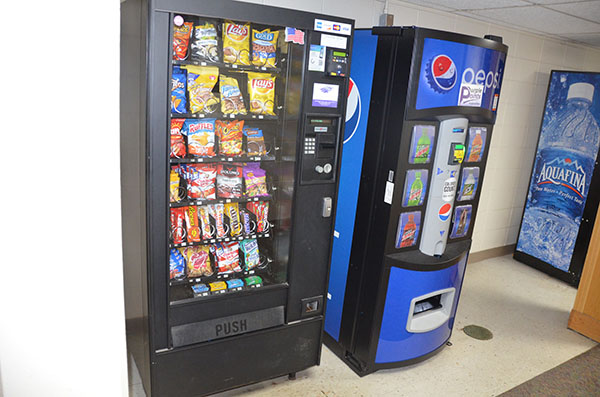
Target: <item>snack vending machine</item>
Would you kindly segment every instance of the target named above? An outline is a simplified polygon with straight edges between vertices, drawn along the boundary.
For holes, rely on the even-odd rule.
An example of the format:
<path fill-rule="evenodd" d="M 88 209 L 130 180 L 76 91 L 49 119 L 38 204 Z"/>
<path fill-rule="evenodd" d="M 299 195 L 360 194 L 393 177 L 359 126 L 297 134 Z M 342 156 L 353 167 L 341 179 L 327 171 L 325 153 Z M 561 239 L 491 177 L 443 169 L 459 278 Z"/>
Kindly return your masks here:
<path fill-rule="evenodd" d="M 205 395 L 283 375 L 290 375 L 319 363 L 324 309 L 335 209 L 353 27 L 353 20 L 222 0 L 163 0 L 149 1 L 127 0 L 122 3 L 121 123 L 124 257 L 128 308 L 139 307 L 139 329 L 127 328 L 134 335 L 128 348 L 134 355 L 147 393 L 156 396 Z"/>
<path fill-rule="evenodd" d="M 325 325 L 325 343 L 360 376 L 385 368 L 407 365 L 423 360 L 440 350 L 450 338 L 465 269 L 500 91 L 507 50 L 500 37 L 479 38 L 416 27 L 375 27 L 368 30 L 358 30 L 355 34 L 353 52 L 361 54 L 352 65 L 341 170 Z"/>

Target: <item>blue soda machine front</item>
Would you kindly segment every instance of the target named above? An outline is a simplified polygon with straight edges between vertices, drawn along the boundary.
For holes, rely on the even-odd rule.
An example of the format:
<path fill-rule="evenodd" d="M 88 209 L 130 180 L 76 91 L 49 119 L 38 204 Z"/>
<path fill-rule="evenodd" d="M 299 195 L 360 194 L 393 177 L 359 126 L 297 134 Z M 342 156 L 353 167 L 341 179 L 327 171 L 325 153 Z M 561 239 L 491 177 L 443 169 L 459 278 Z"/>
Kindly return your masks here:
<path fill-rule="evenodd" d="M 380 369 L 412 364 L 435 354 L 450 338 L 462 285 L 497 106 L 499 98 L 507 50 L 498 37 L 480 38 L 420 28 L 382 27 L 356 31 L 353 50 L 356 55 L 351 66 L 346 133 L 343 149 L 325 325 L 325 344 L 361 376 Z"/>

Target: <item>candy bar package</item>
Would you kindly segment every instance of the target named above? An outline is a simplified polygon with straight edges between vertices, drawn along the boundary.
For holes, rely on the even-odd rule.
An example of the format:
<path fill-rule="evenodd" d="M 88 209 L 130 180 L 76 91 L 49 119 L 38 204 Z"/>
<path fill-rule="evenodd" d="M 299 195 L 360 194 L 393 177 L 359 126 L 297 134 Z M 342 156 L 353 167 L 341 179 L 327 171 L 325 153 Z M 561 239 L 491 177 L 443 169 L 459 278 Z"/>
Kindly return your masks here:
<path fill-rule="evenodd" d="M 250 98 L 250 112 L 256 114 L 271 115 L 275 115 L 274 111 L 275 89 L 275 77 L 269 74 L 248 72 L 248 90 Z"/>
<path fill-rule="evenodd" d="M 253 227 L 253 222 L 250 217 L 248 211 L 242 209 L 241 211 L 240 209 L 240 216 L 243 230 L 243 234 L 248 235 L 254 232 L 255 231 L 255 227 Z"/>
<path fill-rule="evenodd" d="M 178 67 L 174 67 L 172 74 L 171 99 L 171 112 L 181 114 L 186 113 L 187 109 L 186 108 L 187 104 L 186 97 L 186 72 Z"/>
<path fill-rule="evenodd" d="M 172 240 L 174 244 L 180 244 L 184 242 L 185 234 L 185 211 L 186 207 L 179 207 L 175 208 L 171 208 L 170 216 L 171 224 L 171 234 Z"/>
<path fill-rule="evenodd" d="M 211 251 L 216 259 L 218 274 L 225 274 L 235 272 L 239 272 L 242 270 L 239 264 L 239 243 L 237 242 L 229 242 L 217 243 L 210 246 Z"/>
<path fill-rule="evenodd" d="M 201 226 L 202 238 L 204 240 L 212 239 L 214 234 L 212 230 L 212 226 L 210 220 L 210 214 L 208 206 L 198 206 L 198 214 Z"/>
<path fill-rule="evenodd" d="M 215 281 L 217 282 L 213 282 L 209 283 L 210 291 L 213 292 L 217 291 L 226 290 L 227 288 L 227 286 L 225 282 L 223 281 Z"/>
<path fill-rule="evenodd" d="M 180 182 L 181 184 L 180 176 L 178 171 L 178 167 L 172 167 L 170 174 L 170 182 L 169 186 L 170 196 L 170 202 L 178 202 L 181 200 L 180 193 Z"/>
<path fill-rule="evenodd" d="M 208 287 L 204 284 L 203 283 L 199 283 L 191 286 L 192 291 L 195 297 L 200 296 L 205 296 L 210 291 Z"/>
<path fill-rule="evenodd" d="M 243 133 L 247 138 L 247 156 L 262 156 L 266 155 L 266 146 L 264 140 L 263 133 L 261 129 L 249 127 L 243 127 Z"/>
<path fill-rule="evenodd" d="M 232 237 L 236 237 L 242 233 L 242 224 L 240 219 L 239 208 L 238 203 L 228 203 L 224 205 L 225 209 L 225 214 L 229 220 L 229 224 L 230 234 Z"/>
<path fill-rule="evenodd" d="M 244 285 L 243 281 L 238 279 L 229 279 L 231 280 L 226 280 L 226 283 L 228 287 L 228 289 L 241 289 Z"/>
<path fill-rule="evenodd" d="M 187 65 L 182 67 L 188 71 L 187 76 L 187 86 L 189 98 L 189 107 L 191 113 L 212 113 L 218 109 L 219 99 L 214 95 L 212 91 L 218 81 L 219 73 L 218 67 Z"/>
<path fill-rule="evenodd" d="M 219 238 L 223 238 L 227 236 L 227 230 L 225 225 L 224 212 L 224 204 L 220 203 L 215 204 L 211 204 L 207 206 L 209 213 L 215 221 L 216 237 Z"/>
<path fill-rule="evenodd" d="M 182 250 L 186 259 L 187 264 L 186 269 L 188 278 L 207 276 L 211 276 L 213 272 L 211 265 L 209 253 L 209 246 L 201 245 L 203 246 L 195 246 L 187 247 Z"/>
<path fill-rule="evenodd" d="M 194 26 L 191 45 L 191 59 L 195 61 L 219 62 L 216 24 L 208 22 L 201 23 Z"/>
<path fill-rule="evenodd" d="M 197 164 L 189 165 L 186 166 L 186 177 L 188 189 L 188 198 L 193 199 L 216 199 L 216 194 L 215 186 L 216 178 L 216 168 L 214 165 L 206 164 Z"/>
<path fill-rule="evenodd" d="M 170 158 L 182 158 L 186 156 L 186 147 L 182 131 L 183 125 L 186 119 L 171 119 L 170 145 Z"/>
<path fill-rule="evenodd" d="M 250 65 L 249 54 L 249 40 L 250 24 L 238 24 L 228 21 L 223 24 L 223 54 L 224 62 L 227 63 L 241 65 Z"/>
<path fill-rule="evenodd" d="M 187 235 L 187 241 L 190 243 L 197 242 L 201 242 L 201 237 L 199 225 L 198 215 L 198 211 L 196 206 L 183 207 L 186 208 L 185 215 Z"/>
<path fill-rule="evenodd" d="M 217 196 L 221 198 L 242 198 L 242 167 L 235 164 L 219 164 L 217 167 Z"/>
<path fill-rule="evenodd" d="M 256 239 L 249 239 L 241 241 L 241 249 L 244 255 L 245 270 L 250 270 L 256 267 L 260 264 L 260 259 L 258 243 Z"/>
<path fill-rule="evenodd" d="M 216 132 L 219 139 L 219 154 L 227 156 L 239 156 L 243 154 L 242 148 L 243 140 L 243 129 L 244 121 L 240 120 L 230 121 L 232 122 L 218 120 L 216 123 Z"/>
<path fill-rule="evenodd" d="M 239 114 L 246 115 L 247 113 L 243 98 L 239 87 L 237 79 L 221 75 L 220 78 L 221 110 L 223 114 L 231 114 L 235 115 Z"/>
<path fill-rule="evenodd" d="M 276 45 L 279 32 L 268 29 L 261 31 L 254 29 L 252 31 L 252 63 L 257 66 L 275 67 L 276 63 Z"/>
<path fill-rule="evenodd" d="M 268 219 L 268 215 L 269 203 L 264 201 L 260 201 L 256 202 L 250 202 L 246 204 L 246 208 L 255 215 L 256 219 L 257 227 L 257 233 L 264 233 L 268 231 L 270 226 Z"/>
<path fill-rule="evenodd" d="M 185 278 L 185 260 L 182 254 L 176 249 L 170 249 L 170 280 L 177 280 Z"/>
<path fill-rule="evenodd" d="M 184 123 L 182 132 L 187 135 L 189 155 L 198 157 L 212 157 L 216 155 L 215 148 L 215 119 L 187 119 Z"/>
<path fill-rule="evenodd" d="M 243 169 L 244 179 L 246 187 L 246 196 L 251 197 L 268 196 L 266 181 L 266 171 L 260 168 L 260 163 L 253 162 L 255 163 L 248 163 Z"/>
<path fill-rule="evenodd" d="M 189 41 L 193 28 L 193 22 L 186 22 L 179 26 L 175 25 L 173 28 L 173 60 L 185 60 L 188 55 L 188 49 Z"/>

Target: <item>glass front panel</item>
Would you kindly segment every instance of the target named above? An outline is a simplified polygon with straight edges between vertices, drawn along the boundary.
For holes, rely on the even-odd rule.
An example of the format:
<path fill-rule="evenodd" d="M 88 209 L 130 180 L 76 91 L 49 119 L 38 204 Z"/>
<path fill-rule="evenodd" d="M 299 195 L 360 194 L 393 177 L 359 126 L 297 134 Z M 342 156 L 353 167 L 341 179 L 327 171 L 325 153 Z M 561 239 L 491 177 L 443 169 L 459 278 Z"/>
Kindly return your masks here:
<path fill-rule="evenodd" d="M 291 44 L 284 41 L 285 28 L 187 15 L 172 15 L 172 33 L 170 136 L 170 176 L 169 180 L 170 206 L 170 301 L 175 302 L 256 289 L 286 283 L 296 156 L 296 130 L 284 128 L 283 115 L 298 114 L 300 104 L 290 100 L 293 109 L 285 109 L 290 71 L 287 55 Z"/>

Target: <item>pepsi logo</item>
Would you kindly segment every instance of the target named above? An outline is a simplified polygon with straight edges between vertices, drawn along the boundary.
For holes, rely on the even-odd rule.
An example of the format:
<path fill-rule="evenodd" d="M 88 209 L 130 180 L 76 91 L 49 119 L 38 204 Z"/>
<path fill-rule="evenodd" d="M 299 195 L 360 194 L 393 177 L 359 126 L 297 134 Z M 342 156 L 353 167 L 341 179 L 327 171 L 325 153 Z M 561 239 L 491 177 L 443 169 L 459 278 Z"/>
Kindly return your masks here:
<path fill-rule="evenodd" d="M 452 205 L 448 203 L 446 203 L 439 208 L 438 215 L 440 220 L 443 221 L 447 221 L 449 218 L 451 214 Z"/>
<path fill-rule="evenodd" d="M 426 73 L 431 87 L 438 92 L 446 92 L 450 90 L 455 86 L 457 79 L 457 72 L 455 63 L 451 58 L 445 55 L 438 55 L 432 59 L 428 65 Z"/>
<path fill-rule="evenodd" d="M 349 80 L 349 85 L 345 120 L 346 124 L 345 123 L 344 139 L 343 143 L 346 144 L 354 135 L 358 127 L 361 115 L 361 103 L 360 94 L 357 86 L 351 77 Z"/>

